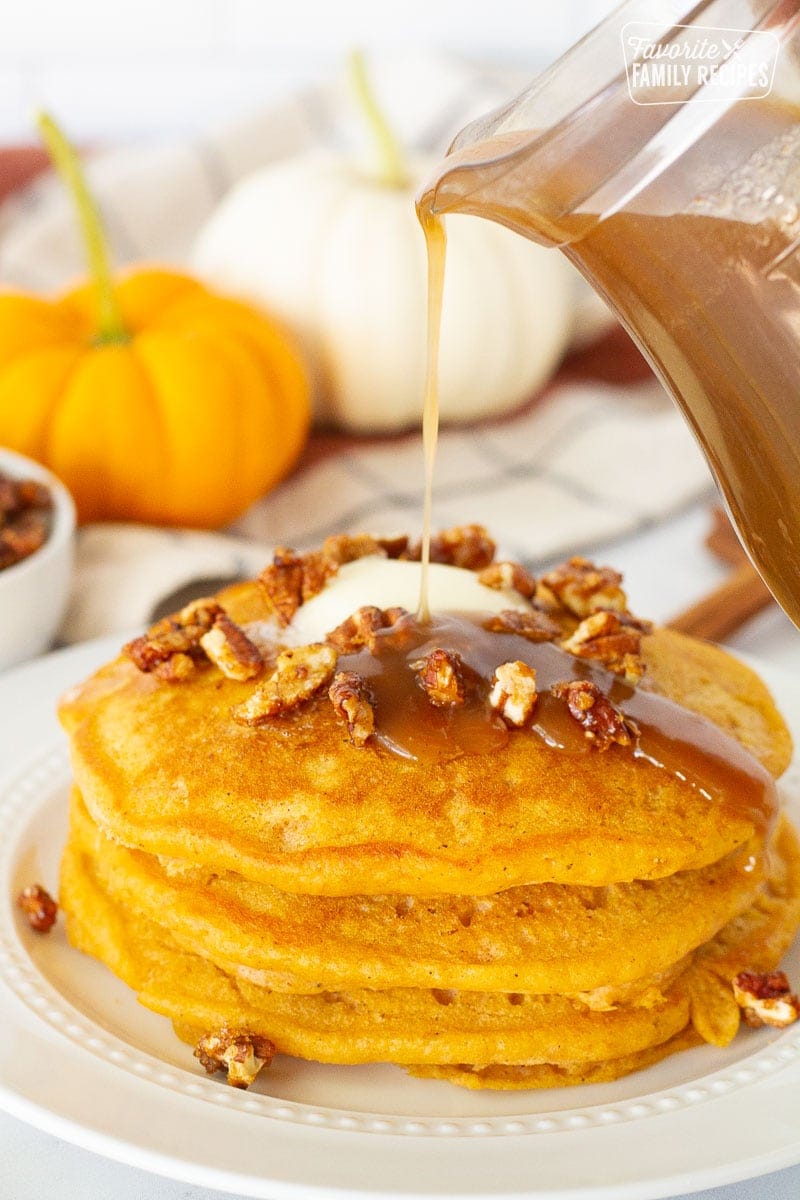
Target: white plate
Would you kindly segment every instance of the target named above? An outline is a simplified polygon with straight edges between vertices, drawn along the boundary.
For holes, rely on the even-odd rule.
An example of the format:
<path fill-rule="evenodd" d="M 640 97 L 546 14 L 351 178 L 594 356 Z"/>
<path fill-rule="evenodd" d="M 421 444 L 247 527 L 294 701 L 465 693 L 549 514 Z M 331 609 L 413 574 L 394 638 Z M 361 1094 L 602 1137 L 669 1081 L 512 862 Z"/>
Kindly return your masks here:
<path fill-rule="evenodd" d="M 57 694 L 109 656 L 120 643 L 116 637 L 52 655 L 0 678 L 0 761 L 6 767 L 0 801 L 0 1107 L 85 1148 L 180 1180 L 273 1200 L 288 1196 L 536 1197 L 563 1200 L 645 1200 L 732 1182 L 800 1162 L 800 1025 L 784 1031 L 745 1031 L 728 1050 L 700 1047 L 614 1084 L 545 1092 L 473 1093 L 438 1082 L 414 1080 L 392 1067 L 334 1068 L 278 1059 L 247 1094 L 205 1077 L 166 1021 L 139 1007 L 128 990 L 99 965 L 69 949 L 59 925 L 49 937 L 36 936 L 21 921 L 12 900 L 21 885 L 36 879 L 55 891 L 69 777 L 65 749 L 52 713 Z M 763 668 L 791 724 L 800 731 L 800 689 L 791 677 Z M 788 781 L 788 792 L 800 798 L 797 769 Z M 800 947 L 789 966 L 800 979 Z"/>

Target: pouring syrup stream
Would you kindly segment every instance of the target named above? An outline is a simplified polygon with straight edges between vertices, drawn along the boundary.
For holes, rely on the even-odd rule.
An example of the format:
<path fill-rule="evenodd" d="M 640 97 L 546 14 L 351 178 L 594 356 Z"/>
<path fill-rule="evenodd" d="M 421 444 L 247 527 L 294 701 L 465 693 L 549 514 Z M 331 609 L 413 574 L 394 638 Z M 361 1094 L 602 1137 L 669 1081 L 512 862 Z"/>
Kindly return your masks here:
<path fill-rule="evenodd" d="M 439 421 L 438 389 L 439 385 L 439 358 L 442 306 L 446 253 L 446 232 L 443 218 L 437 216 L 429 210 L 417 210 L 426 242 L 428 270 L 426 377 L 423 410 L 424 490 L 420 590 L 417 618 L 422 625 L 430 622 L 429 584 L 433 475 L 435 463 Z"/>

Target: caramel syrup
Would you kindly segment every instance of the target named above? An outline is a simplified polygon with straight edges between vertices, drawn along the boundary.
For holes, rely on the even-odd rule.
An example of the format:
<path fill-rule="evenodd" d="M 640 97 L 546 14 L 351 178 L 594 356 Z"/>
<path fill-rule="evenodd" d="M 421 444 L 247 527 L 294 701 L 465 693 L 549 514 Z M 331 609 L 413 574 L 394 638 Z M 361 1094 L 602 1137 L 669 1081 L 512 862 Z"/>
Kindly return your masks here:
<path fill-rule="evenodd" d="M 751 821 L 755 829 L 765 836 L 777 811 L 776 787 L 767 770 L 731 736 L 707 719 L 647 689 L 632 686 L 597 665 L 575 657 L 552 643 L 533 643 L 519 635 L 486 629 L 489 614 L 432 614 L 426 622 L 410 618 L 377 633 L 374 652 L 366 649 L 340 657 L 338 670 L 355 672 L 368 683 L 375 705 L 377 742 L 392 753 L 432 764 L 464 755 L 484 754 L 502 749 L 512 737 L 533 737 L 553 749 L 575 755 L 596 754 L 579 723 L 570 714 L 566 703 L 551 694 L 550 687 L 562 681 L 591 679 L 640 730 L 632 749 L 614 746 L 603 753 L 624 754 L 685 781 L 720 809 Z M 495 668 L 508 661 L 523 661 L 537 671 L 538 700 L 529 727 L 512 731 L 487 702 Z M 460 707 L 434 707 L 421 685 L 415 664 L 439 646 L 458 653 L 463 662 L 467 701 Z"/>

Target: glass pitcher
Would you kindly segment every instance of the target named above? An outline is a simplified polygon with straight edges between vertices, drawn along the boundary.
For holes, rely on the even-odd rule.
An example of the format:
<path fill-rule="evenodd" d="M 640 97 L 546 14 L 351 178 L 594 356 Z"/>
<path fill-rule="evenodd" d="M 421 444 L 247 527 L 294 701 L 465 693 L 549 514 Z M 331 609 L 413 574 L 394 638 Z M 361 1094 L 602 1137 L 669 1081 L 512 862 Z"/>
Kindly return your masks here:
<path fill-rule="evenodd" d="M 678 0 L 628 0 L 512 103 L 462 130 L 418 201 L 421 214 L 470 213 L 487 217 L 565 253 L 614 309 L 682 410 L 700 442 L 750 556 L 785 611 L 800 625 L 800 192 L 800 0 L 711 0 L 691 6 Z"/>

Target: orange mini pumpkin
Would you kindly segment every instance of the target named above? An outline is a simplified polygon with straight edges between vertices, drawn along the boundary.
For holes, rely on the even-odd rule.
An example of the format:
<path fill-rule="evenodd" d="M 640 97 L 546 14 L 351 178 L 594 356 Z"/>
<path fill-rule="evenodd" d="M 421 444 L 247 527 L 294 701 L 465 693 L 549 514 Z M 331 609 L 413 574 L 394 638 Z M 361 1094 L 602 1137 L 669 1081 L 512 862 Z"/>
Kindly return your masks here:
<path fill-rule="evenodd" d="M 117 519 L 212 528 L 229 522 L 285 475 L 303 447 L 310 419 L 309 385 L 304 368 L 291 339 L 268 318 L 242 303 L 215 295 L 187 275 L 159 268 L 137 269 L 117 283 L 112 283 L 101 227 L 75 155 L 49 117 L 39 123 L 55 164 L 67 180 L 78 205 L 91 268 L 91 281 L 54 301 L 10 293 L 0 295 L 0 443 L 40 460 L 62 478 L 74 495 L 81 520 Z"/>

